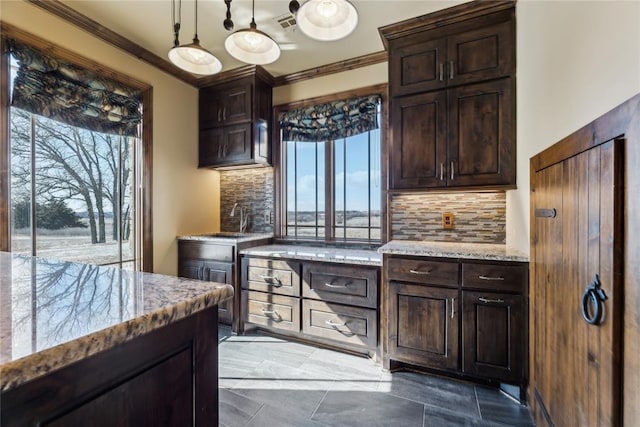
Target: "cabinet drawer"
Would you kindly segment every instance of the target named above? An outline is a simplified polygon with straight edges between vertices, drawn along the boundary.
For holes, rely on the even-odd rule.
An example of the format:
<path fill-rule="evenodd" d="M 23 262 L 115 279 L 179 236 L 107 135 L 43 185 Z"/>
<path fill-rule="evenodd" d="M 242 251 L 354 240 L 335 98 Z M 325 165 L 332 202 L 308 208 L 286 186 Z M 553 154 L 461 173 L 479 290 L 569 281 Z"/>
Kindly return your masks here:
<path fill-rule="evenodd" d="M 388 279 L 409 282 L 430 284 L 458 288 L 458 263 L 431 261 L 415 259 L 389 258 L 387 265 L 387 271 Z"/>
<path fill-rule="evenodd" d="M 231 245 L 221 245 L 202 242 L 190 241 L 179 241 L 178 248 L 178 255 L 179 259 L 190 258 L 192 259 L 197 258 L 215 261 L 229 262 L 230 263 L 234 262 L 234 247 Z"/>
<path fill-rule="evenodd" d="M 304 299 L 302 303 L 303 315 L 302 331 L 306 334 L 360 346 L 374 348 L 377 343 L 377 325 L 376 310 L 361 308 L 344 306 L 339 304 L 329 304 L 319 301 Z"/>
<path fill-rule="evenodd" d="M 245 322 L 254 324 L 270 328 L 292 331 L 300 331 L 300 300 L 296 298 L 259 292 L 242 290 L 242 310 Z"/>
<path fill-rule="evenodd" d="M 528 270 L 525 266 L 511 265 L 489 264 L 483 264 L 463 263 L 462 268 L 462 287 L 502 291 L 524 293 L 526 290 L 526 286 L 528 278 Z"/>
<path fill-rule="evenodd" d="M 302 292 L 304 297 L 319 299 L 326 301 L 372 308 L 377 308 L 378 271 L 374 269 L 357 268 L 353 266 L 325 264 L 312 264 L 304 263 L 302 269 L 303 273 Z"/>
<path fill-rule="evenodd" d="M 300 267 L 299 263 L 278 260 L 274 260 L 253 258 L 242 258 L 242 288 L 291 296 L 300 296 Z"/>

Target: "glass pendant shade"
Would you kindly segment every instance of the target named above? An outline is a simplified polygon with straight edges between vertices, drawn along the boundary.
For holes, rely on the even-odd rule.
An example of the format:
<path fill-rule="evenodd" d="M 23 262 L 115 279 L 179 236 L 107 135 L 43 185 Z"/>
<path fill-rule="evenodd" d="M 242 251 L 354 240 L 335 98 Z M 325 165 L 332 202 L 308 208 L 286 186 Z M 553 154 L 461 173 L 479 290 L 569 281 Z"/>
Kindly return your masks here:
<path fill-rule="evenodd" d="M 199 45 L 198 39 L 194 39 L 193 43 L 185 45 L 176 46 L 169 51 L 168 56 L 172 63 L 182 69 L 191 73 L 201 75 L 209 75 L 217 73 L 221 71 L 222 67 L 220 60 L 211 53 Z"/>
<path fill-rule="evenodd" d="M 277 43 L 273 39 L 263 32 L 257 29 L 255 21 L 251 21 L 250 28 L 236 31 L 227 37 L 225 41 L 225 48 L 229 54 L 238 60 L 249 64 L 262 65 L 269 64 L 276 61 L 280 55 L 280 49 Z"/>
<path fill-rule="evenodd" d="M 356 8 L 347 0 L 309 0 L 301 5 L 296 16 L 297 25 L 304 34 L 313 39 L 321 41 L 332 41 L 341 39 L 352 33 L 358 24 L 358 14 Z"/>

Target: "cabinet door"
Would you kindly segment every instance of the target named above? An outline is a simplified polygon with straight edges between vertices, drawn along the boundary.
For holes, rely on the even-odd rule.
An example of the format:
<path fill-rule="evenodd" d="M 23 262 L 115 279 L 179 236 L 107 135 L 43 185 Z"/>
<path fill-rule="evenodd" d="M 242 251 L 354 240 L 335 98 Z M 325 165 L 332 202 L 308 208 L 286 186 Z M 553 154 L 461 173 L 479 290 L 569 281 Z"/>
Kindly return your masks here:
<path fill-rule="evenodd" d="M 181 277 L 198 280 L 203 280 L 203 275 L 204 265 L 201 260 L 181 259 L 180 258 L 178 268 L 178 276 Z"/>
<path fill-rule="evenodd" d="M 200 132 L 199 149 L 199 167 L 218 166 L 223 166 L 227 164 L 241 164 L 252 159 L 251 144 L 251 123 L 246 123 L 240 125 L 217 127 L 205 130 Z"/>
<path fill-rule="evenodd" d="M 401 98 L 393 98 L 392 103 L 392 137 L 391 146 L 389 151 L 391 171 L 390 178 L 390 188 L 395 189 L 437 187 L 446 185 L 444 170 L 446 159 L 446 91 L 439 91 Z"/>
<path fill-rule="evenodd" d="M 449 90 L 449 155 L 447 173 L 448 186 L 466 186 L 515 185 L 515 121 L 513 99 L 513 79 L 504 79 L 497 81 L 460 87 Z"/>
<path fill-rule="evenodd" d="M 391 92 L 395 96 L 428 91 L 444 87 L 446 83 L 446 74 L 445 76 L 447 42 L 445 38 L 416 43 L 412 43 L 406 46 L 390 49 L 389 68 Z"/>
<path fill-rule="evenodd" d="M 227 125 L 251 120 L 252 110 L 251 96 L 252 92 L 252 85 L 246 82 L 228 87 L 221 92 L 221 123 Z"/>
<path fill-rule="evenodd" d="M 204 88 L 199 91 L 199 123 L 200 129 L 206 129 L 220 124 L 222 116 L 220 103 L 221 99 L 219 91 L 215 88 Z"/>
<path fill-rule="evenodd" d="M 389 282 L 389 311 L 388 326 L 389 354 L 392 359 L 428 367 L 455 370 L 459 368 L 458 355 L 459 345 L 458 341 L 459 329 L 458 291 L 453 289 L 444 289 L 419 285 L 413 285 L 395 282 Z"/>
<path fill-rule="evenodd" d="M 233 264 L 207 261 L 203 262 L 204 280 L 222 283 L 233 284 Z M 233 298 L 218 304 L 218 309 L 219 321 L 224 323 L 231 324 L 233 317 Z"/>
<path fill-rule="evenodd" d="M 251 100 L 252 86 L 249 82 L 235 84 L 211 87 L 201 89 L 199 93 L 199 117 L 200 129 L 204 129 L 216 126 L 226 125 L 243 122 L 251 120 L 252 108 Z"/>
<path fill-rule="evenodd" d="M 523 374 L 523 349 L 526 332 L 524 328 L 524 313 L 522 305 L 522 296 L 516 295 L 487 292 L 476 292 L 462 291 L 463 305 L 463 368 L 464 372 L 507 382 L 520 382 Z"/>
<path fill-rule="evenodd" d="M 515 50 L 514 21 L 512 20 L 495 25 L 450 36 L 448 40 L 448 46 L 446 76 L 449 86 L 465 84 L 508 76 L 515 71 Z"/>
<path fill-rule="evenodd" d="M 215 165 L 221 162 L 222 152 L 222 148 L 224 144 L 224 128 L 218 127 L 200 131 L 199 138 L 199 156 L 198 167 L 205 167 Z"/>

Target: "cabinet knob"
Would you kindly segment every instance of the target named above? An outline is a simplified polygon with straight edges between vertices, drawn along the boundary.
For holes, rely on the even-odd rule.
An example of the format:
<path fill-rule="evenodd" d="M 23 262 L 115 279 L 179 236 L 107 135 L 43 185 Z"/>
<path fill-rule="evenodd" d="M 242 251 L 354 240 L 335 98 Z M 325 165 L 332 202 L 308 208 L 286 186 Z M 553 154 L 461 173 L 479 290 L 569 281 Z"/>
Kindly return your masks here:
<path fill-rule="evenodd" d="M 449 63 L 450 73 L 449 78 L 450 80 L 454 79 L 454 62 L 452 59 Z"/>
<path fill-rule="evenodd" d="M 454 178 L 454 161 L 451 161 L 451 169 L 450 178 L 453 182 Z"/>
<path fill-rule="evenodd" d="M 444 80 L 444 65 L 445 64 L 441 63 L 439 65 L 439 80 L 442 81 Z"/>
<path fill-rule="evenodd" d="M 451 300 L 451 319 L 454 319 L 455 315 L 455 297 L 452 297 Z"/>

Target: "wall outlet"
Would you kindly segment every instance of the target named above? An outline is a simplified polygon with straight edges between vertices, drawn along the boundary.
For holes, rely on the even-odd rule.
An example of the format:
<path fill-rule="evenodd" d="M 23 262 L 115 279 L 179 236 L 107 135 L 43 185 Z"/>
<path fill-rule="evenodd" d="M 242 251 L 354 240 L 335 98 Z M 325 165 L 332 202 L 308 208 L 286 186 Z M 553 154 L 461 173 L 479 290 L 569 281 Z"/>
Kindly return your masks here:
<path fill-rule="evenodd" d="M 264 212 L 264 220 L 265 224 L 271 224 L 271 211 L 268 209 L 267 208 Z"/>
<path fill-rule="evenodd" d="M 442 213 L 442 225 L 443 229 L 454 229 L 454 213 L 448 212 L 444 212 L 446 213 Z"/>

